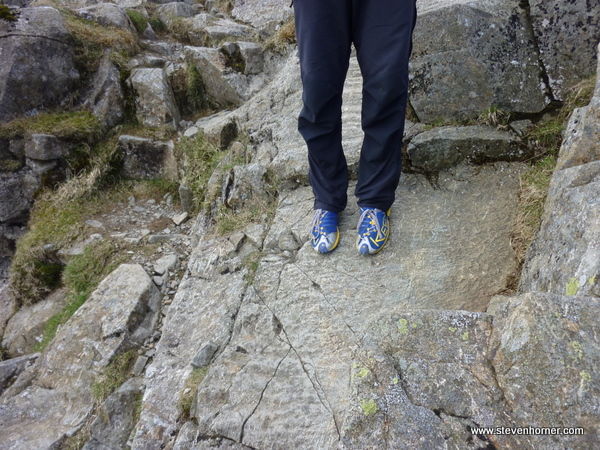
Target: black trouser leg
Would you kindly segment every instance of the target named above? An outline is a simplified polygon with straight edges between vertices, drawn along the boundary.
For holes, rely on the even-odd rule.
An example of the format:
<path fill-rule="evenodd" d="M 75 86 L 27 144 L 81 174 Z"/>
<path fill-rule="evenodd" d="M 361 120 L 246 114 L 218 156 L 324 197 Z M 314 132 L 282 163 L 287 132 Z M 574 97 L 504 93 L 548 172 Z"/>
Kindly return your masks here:
<path fill-rule="evenodd" d="M 408 63 L 412 45 L 412 33 L 416 17 L 415 0 L 356 0 L 354 12 L 353 39 L 357 52 L 357 57 L 363 78 L 362 128 L 365 134 L 360 156 L 358 181 L 355 192 L 359 206 L 388 210 L 393 205 L 401 171 L 401 151 L 408 91 Z"/>
<path fill-rule="evenodd" d="M 303 87 L 303 108 L 298 119 L 298 128 L 308 147 L 309 171 L 309 178 L 315 197 L 315 209 L 320 208 L 340 213 L 347 205 L 348 169 L 341 142 L 341 111 L 343 87 L 348 68 L 351 48 L 351 3 L 347 0 L 295 0 L 294 5 L 296 30 Z"/>

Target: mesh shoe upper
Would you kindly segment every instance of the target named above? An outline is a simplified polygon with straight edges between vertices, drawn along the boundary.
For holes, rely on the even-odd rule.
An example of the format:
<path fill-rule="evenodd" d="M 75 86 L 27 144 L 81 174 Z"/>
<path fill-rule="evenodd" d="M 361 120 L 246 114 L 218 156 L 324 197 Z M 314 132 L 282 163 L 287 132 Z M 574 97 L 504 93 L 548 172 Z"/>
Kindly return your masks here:
<path fill-rule="evenodd" d="M 374 208 L 361 208 L 361 215 L 359 220 L 357 229 L 358 233 L 357 242 L 357 247 L 360 253 L 364 255 L 374 254 L 380 251 L 385 245 L 389 237 L 390 229 L 389 212 Z"/>
<path fill-rule="evenodd" d="M 317 209 L 311 225 L 310 237 L 310 241 L 313 248 L 320 253 L 327 253 L 333 250 L 338 244 L 340 235 L 338 227 L 339 213 L 335 213 L 327 210 Z"/>

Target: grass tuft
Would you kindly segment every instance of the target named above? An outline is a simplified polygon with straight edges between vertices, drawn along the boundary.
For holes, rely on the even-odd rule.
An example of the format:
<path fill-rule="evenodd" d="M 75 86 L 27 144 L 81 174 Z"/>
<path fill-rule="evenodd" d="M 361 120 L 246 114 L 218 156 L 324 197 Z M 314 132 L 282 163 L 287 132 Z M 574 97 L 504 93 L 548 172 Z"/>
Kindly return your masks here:
<path fill-rule="evenodd" d="M 143 33 L 147 27 L 149 22 L 147 18 L 141 12 L 134 10 L 129 9 L 125 11 L 131 20 L 135 28 L 139 33 Z"/>
<path fill-rule="evenodd" d="M 19 160 L 10 158 L 6 158 L 8 159 L 1 159 L 0 162 L 0 172 L 14 172 L 20 169 L 23 165 Z"/>
<path fill-rule="evenodd" d="M 293 19 L 283 24 L 276 33 L 273 34 L 265 43 L 265 49 L 278 53 L 284 53 L 288 46 L 296 43 L 295 24 L 294 20 Z"/>
<path fill-rule="evenodd" d="M 518 202 L 517 218 L 511 234 L 511 243 L 517 259 L 519 273 L 524 262 L 527 251 L 541 223 L 546 199 L 562 142 L 563 134 L 569 118 L 575 108 L 587 105 L 593 96 L 595 79 L 589 79 L 572 88 L 562 107 L 549 119 L 539 123 L 530 130 L 525 138 L 533 149 L 534 158 L 530 161 L 530 167 L 520 178 L 521 187 Z M 514 291 L 518 283 L 518 279 L 514 278 L 508 291 Z"/>
<path fill-rule="evenodd" d="M 171 78 L 171 83 L 176 100 L 184 117 L 193 117 L 209 110 L 209 103 L 203 78 L 200 72 L 194 65 L 188 65 L 185 69 L 182 68 L 174 73 Z"/>
<path fill-rule="evenodd" d="M 78 17 L 75 13 L 67 9 L 59 8 L 61 13 L 65 19 L 65 25 L 73 37 L 75 46 L 75 64 L 84 77 L 95 72 L 105 51 L 110 50 L 111 61 L 120 67 L 124 67 L 127 60 L 139 51 L 139 40 L 137 36 L 128 30 L 117 27 L 103 26 L 95 22 Z"/>
<path fill-rule="evenodd" d="M 107 366 L 92 385 L 91 388 L 92 396 L 97 404 L 101 404 L 106 398 L 118 389 L 129 377 L 131 371 L 136 360 L 137 355 L 137 351 L 132 349 L 115 357 L 111 363 Z"/>
<path fill-rule="evenodd" d="M 205 199 L 206 193 L 207 183 L 214 170 L 225 154 L 207 140 L 201 131 L 193 138 L 182 138 L 176 145 L 175 151 L 179 159 L 183 161 L 184 171 L 185 174 L 180 182 L 191 189 L 194 199 L 193 211 L 197 212 Z"/>
<path fill-rule="evenodd" d="M 192 24 L 189 18 L 177 17 L 171 17 L 165 27 L 165 32 L 172 37 L 178 41 L 184 44 L 190 44 L 191 42 L 189 37 L 189 33 L 192 29 Z"/>
<path fill-rule="evenodd" d="M 96 116 L 87 111 L 74 111 L 70 112 L 48 113 L 40 114 L 33 117 L 18 118 L 7 123 L 0 124 L 0 139 L 7 139 L 9 140 L 22 138 L 29 134 L 49 134 L 65 140 L 92 143 L 98 141 L 103 133 L 102 126 Z"/>
<path fill-rule="evenodd" d="M 186 380 L 183 388 L 180 394 L 179 405 L 182 419 L 187 420 L 191 420 L 191 411 L 193 403 L 198 391 L 199 385 L 205 377 L 208 371 L 208 367 L 203 367 L 199 368 L 194 368 Z"/>
<path fill-rule="evenodd" d="M 511 120 L 511 114 L 505 111 L 501 110 L 495 106 L 491 106 L 488 110 L 481 114 L 475 122 L 477 124 L 485 125 L 494 127 L 498 127 L 502 129 L 507 129 L 508 125 Z"/>
<path fill-rule="evenodd" d="M 518 209 L 516 222 L 514 226 L 511 238 L 511 243 L 515 253 L 519 267 L 523 264 L 527 250 L 532 241 L 539 227 L 543 213 L 545 202 L 551 179 L 557 160 L 555 153 L 544 157 L 533 164 L 521 177 L 521 184 L 518 202 Z"/>
<path fill-rule="evenodd" d="M 102 241 L 86 247 L 83 254 L 72 257 L 62 272 L 62 282 L 67 289 L 67 302 L 64 308 L 49 320 L 42 335 L 42 339 L 36 347 L 35 351 L 43 351 L 55 336 L 60 326 L 68 321 L 69 319 L 88 298 L 102 280 L 126 259 L 110 242 Z M 59 274 L 58 279 L 61 279 Z"/>

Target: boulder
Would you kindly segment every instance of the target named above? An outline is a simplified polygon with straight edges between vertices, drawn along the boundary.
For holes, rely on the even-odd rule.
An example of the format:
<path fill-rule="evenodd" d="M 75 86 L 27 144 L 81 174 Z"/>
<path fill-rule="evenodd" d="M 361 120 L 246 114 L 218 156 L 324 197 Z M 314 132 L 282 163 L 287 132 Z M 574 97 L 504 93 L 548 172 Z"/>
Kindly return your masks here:
<path fill-rule="evenodd" d="M 27 158 L 43 161 L 56 160 L 64 157 L 68 154 L 69 148 L 55 136 L 43 134 L 32 134 L 30 138 L 25 140 L 24 151 Z"/>
<path fill-rule="evenodd" d="M 527 253 L 519 288 L 519 292 L 539 291 L 565 295 L 600 295 L 600 160 L 594 162 L 557 171 L 553 176 L 547 198 L 541 226 Z"/>
<path fill-rule="evenodd" d="M 225 57 L 218 49 L 199 47 L 186 46 L 184 50 L 188 64 L 193 64 L 198 70 L 201 75 L 209 101 L 221 107 L 221 109 L 233 107 L 241 104 L 242 100 L 240 93 L 231 82 L 232 78 L 236 78 L 231 69 L 227 67 Z M 238 74 L 240 78 L 244 76 Z"/>
<path fill-rule="evenodd" d="M 221 51 L 226 57 L 228 66 L 233 68 L 233 69 L 246 75 L 256 75 L 261 73 L 264 68 L 264 62 L 263 47 L 259 44 L 251 42 L 226 42 L 221 47 Z"/>
<path fill-rule="evenodd" d="M 164 70 L 160 68 L 138 68 L 133 70 L 129 81 L 135 94 L 136 115 L 140 123 L 149 127 L 159 127 L 167 124 L 176 130 L 181 119 L 180 113 L 168 78 Z"/>
<path fill-rule="evenodd" d="M 413 51 L 410 67 L 410 100 L 416 114 L 422 122 L 462 120 L 474 118 L 493 106 L 509 112 L 533 113 L 542 111 L 549 101 L 543 81 L 534 39 L 525 12 L 521 7 L 518 0 L 421 0 L 418 7 L 418 17 L 413 39 Z"/>
<path fill-rule="evenodd" d="M 141 266 L 124 264 L 120 266 L 104 280 L 66 324 L 61 327 L 54 339 L 38 359 L 33 367 L 22 374 L 12 387 L 5 392 L 0 401 L 0 433 L 2 437 L 1 448 L 57 448 L 66 436 L 75 434 L 85 423 L 94 405 L 90 388 L 95 379 L 117 355 L 140 344 L 153 333 L 158 318 L 161 295 Z"/>
<path fill-rule="evenodd" d="M 589 106 L 574 111 L 567 127 L 559 154 L 558 163 L 552 178 L 545 205 L 540 228 L 526 255 L 519 288 L 520 292 L 538 291 L 566 295 L 600 295 L 600 95 L 600 78 Z"/>
<path fill-rule="evenodd" d="M 469 430 L 478 426 L 511 425 L 510 412 L 495 381 L 494 369 L 489 362 L 487 348 L 492 330 L 492 315 L 462 311 L 403 311 L 395 309 L 373 321 L 361 341 L 362 347 L 354 358 L 350 375 L 353 392 L 348 418 L 344 424 L 341 440 L 346 448 L 483 448 L 522 448 L 523 440 L 502 436 L 479 436 L 476 440 Z"/>
<path fill-rule="evenodd" d="M 193 6 L 183 2 L 173 2 L 169 3 L 163 4 L 156 9 L 156 13 L 161 20 L 166 24 L 169 24 L 172 19 L 176 17 L 181 17 L 185 18 L 194 16 L 196 13 L 196 8 Z"/>
<path fill-rule="evenodd" d="M 67 301 L 65 291 L 60 289 L 41 301 L 31 305 L 23 306 L 12 316 L 8 322 L 2 338 L 2 347 L 6 349 L 12 357 L 33 353 L 37 344 L 41 341 L 46 325 L 54 315 L 62 311 Z"/>
<path fill-rule="evenodd" d="M 0 200 L 0 223 L 25 223 L 31 207 L 34 195 L 41 185 L 41 181 L 34 171 L 29 168 L 25 168 L 17 172 L 11 173 L 6 173 L 0 172 L 0 189 L 4 194 Z"/>
<path fill-rule="evenodd" d="M 74 64 L 72 38 L 64 25 L 62 16 L 56 9 L 49 7 L 22 8 L 17 22 L 0 21 L 0 60 L 4 62 L 0 67 L 0 122 L 6 122 L 19 115 L 33 114 L 42 109 L 49 109 L 67 104 L 80 78 Z"/>
<path fill-rule="evenodd" d="M 529 0 L 531 22 L 539 49 L 541 59 L 548 77 L 553 96 L 557 99 L 564 100 L 570 88 L 593 75 L 596 68 L 597 58 L 596 48 L 600 39 L 600 3 L 578 0 L 566 2 L 559 0 Z"/>
<path fill-rule="evenodd" d="M 253 201 L 258 203 L 267 204 L 268 200 L 268 195 L 265 191 L 263 178 L 266 173 L 266 169 L 261 164 L 252 163 L 244 166 L 234 166 L 224 181 L 222 192 L 223 198 L 223 203 L 234 210 L 239 210 L 246 204 Z"/>
<path fill-rule="evenodd" d="M 125 117 L 124 95 L 120 80 L 119 71 L 110 60 L 110 56 L 107 52 L 102 58 L 99 67 L 91 81 L 83 93 L 83 106 L 91 110 L 105 128 L 110 129 L 122 122 Z"/>
<path fill-rule="evenodd" d="M 79 9 L 75 11 L 79 16 L 88 20 L 94 21 L 106 27 L 115 27 L 122 28 L 135 34 L 136 31 L 125 10 L 113 3 L 100 3 L 95 5 Z"/>
<path fill-rule="evenodd" d="M 123 155 L 123 163 L 122 172 L 124 176 L 135 179 L 147 179 L 158 178 L 177 179 L 177 162 L 174 155 L 174 145 L 172 141 L 163 142 L 134 136 L 123 135 L 119 137 L 119 146 Z"/>
<path fill-rule="evenodd" d="M 413 167 L 426 172 L 435 172 L 449 168 L 462 162 L 473 163 L 482 163 L 496 161 L 514 161 L 525 158 L 526 153 L 519 139 L 511 133 L 485 126 L 477 126 L 455 127 L 449 126 L 435 128 L 422 132 L 412 139 L 407 148 L 407 152 Z"/>
<path fill-rule="evenodd" d="M 291 8 L 291 2 L 287 0 L 255 0 L 251 1 L 239 0 L 234 0 L 231 13 L 232 17 L 244 23 L 247 23 L 261 31 L 271 34 L 277 30 L 279 25 L 292 19 L 293 17 L 293 8 Z"/>
<path fill-rule="evenodd" d="M 226 149 L 237 137 L 239 133 L 238 126 L 234 115 L 228 112 L 222 112 L 214 115 L 199 119 L 194 126 L 199 130 L 202 130 L 206 139 L 215 146 L 221 149 Z"/>
<path fill-rule="evenodd" d="M 188 36 L 193 46 L 204 46 L 208 47 L 217 45 L 225 41 L 232 40 L 250 40 L 255 37 L 255 31 L 249 26 L 237 23 L 232 20 L 213 16 L 207 13 L 200 13 L 193 18 Z"/>
<path fill-rule="evenodd" d="M 600 349 L 596 337 L 600 331 L 600 299 L 582 296 L 569 296 L 536 292 L 532 292 L 511 299 L 494 315 L 494 329 L 489 344 L 490 358 L 495 370 L 498 385 L 510 409 L 510 415 L 520 427 L 582 427 L 585 431 L 584 435 L 527 436 L 530 448 L 590 448 L 595 446 L 598 438 L 600 383 Z"/>
<path fill-rule="evenodd" d="M 40 355 L 39 353 L 35 353 L 0 361 L 0 394 L 7 388 L 12 380 L 17 377 L 33 363 Z"/>
<path fill-rule="evenodd" d="M 560 151 L 556 169 L 559 170 L 600 160 L 600 70 L 598 70 L 595 91 L 590 103 L 584 107 L 575 109 L 563 134 L 563 140 Z"/>
<path fill-rule="evenodd" d="M 143 394 L 144 390 L 144 380 L 141 378 L 131 378 L 122 385 L 99 406 L 99 411 L 91 426 L 91 439 L 83 446 L 83 450 L 100 450 L 110 448 L 125 448 L 132 429 L 135 424 L 136 410 Z"/>

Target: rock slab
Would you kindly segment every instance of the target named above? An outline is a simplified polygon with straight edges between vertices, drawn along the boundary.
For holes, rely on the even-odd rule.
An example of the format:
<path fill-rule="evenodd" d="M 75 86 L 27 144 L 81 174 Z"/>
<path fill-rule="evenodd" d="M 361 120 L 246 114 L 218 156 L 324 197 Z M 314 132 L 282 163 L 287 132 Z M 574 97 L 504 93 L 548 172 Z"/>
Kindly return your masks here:
<path fill-rule="evenodd" d="M 0 59 L 3 63 L 0 67 L 0 122 L 5 122 L 23 114 L 36 114 L 39 110 L 57 107 L 66 103 L 70 94 L 75 90 L 80 75 L 74 66 L 72 37 L 65 27 L 62 16 L 55 8 L 49 7 L 22 8 L 17 22 L 0 21 Z"/>
<path fill-rule="evenodd" d="M 449 121 L 472 119 L 494 106 L 506 111 L 532 113 L 541 111 L 549 102 L 543 81 L 534 39 L 526 13 L 521 7 L 518 0 L 422 0 L 417 3 L 418 16 L 413 38 L 414 43 L 410 66 L 410 101 L 421 122 L 429 123 L 439 120 Z"/>
<path fill-rule="evenodd" d="M 105 279 L 87 301 L 59 331 L 56 336 L 31 369 L 24 372 L 10 389 L 3 394 L 0 403 L 0 419 L 1 449 L 28 448 L 50 448 L 60 444 L 66 435 L 71 435 L 83 425 L 93 406 L 90 388 L 96 377 L 117 355 L 143 342 L 154 330 L 159 311 L 160 294 L 142 267 L 138 265 L 121 265 Z"/>

